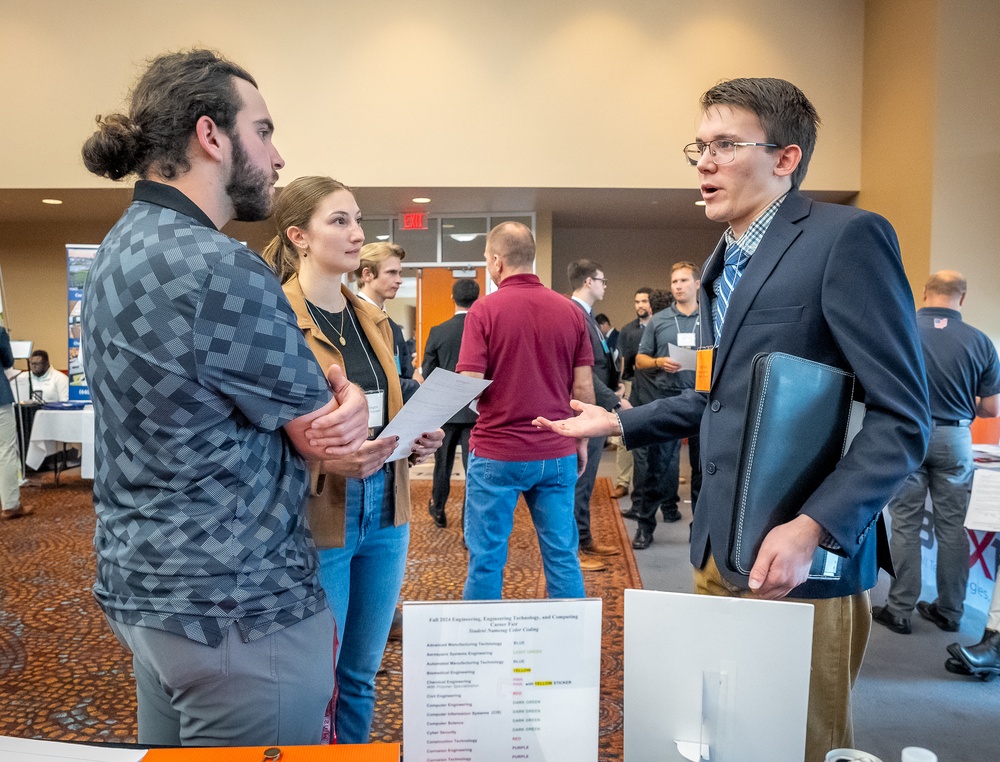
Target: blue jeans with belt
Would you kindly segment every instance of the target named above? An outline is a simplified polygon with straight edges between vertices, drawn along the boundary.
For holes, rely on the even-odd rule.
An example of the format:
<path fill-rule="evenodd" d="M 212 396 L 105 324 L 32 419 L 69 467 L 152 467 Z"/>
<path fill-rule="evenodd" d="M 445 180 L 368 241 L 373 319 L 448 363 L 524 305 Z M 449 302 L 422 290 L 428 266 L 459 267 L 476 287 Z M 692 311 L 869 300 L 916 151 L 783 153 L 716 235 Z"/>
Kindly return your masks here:
<path fill-rule="evenodd" d="M 336 670 L 339 696 L 334 719 L 339 743 L 368 743 L 375 703 L 375 677 L 382 660 L 404 574 L 410 533 L 409 523 L 396 528 L 391 522 L 392 510 L 382 510 L 386 500 L 394 506 L 394 497 L 386 494 L 386 472 L 384 468 L 364 480 L 348 479 L 346 483 L 346 527 L 344 548 L 319 549 L 319 577 L 333 611 L 339 642 Z"/>
<path fill-rule="evenodd" d="M 466 486 L 465 540 L 469 551 L 468 573 L 463 595 L 464 600 L 499 600 L 502 596 L 503 572 L 507 559 L 508 542 L 513 528 L 514 512 L 518 496 L 524 494 L 537 533 L 549 598 L 577 598 L 586 596 L 577 554 L 578 534 L 574 511 L 574 490 L 577 480 L 577 459 L 576 454 L 556 459 L 528 461 L 503 461 L 480 457 L 474 453 L 470 454 Z"/>

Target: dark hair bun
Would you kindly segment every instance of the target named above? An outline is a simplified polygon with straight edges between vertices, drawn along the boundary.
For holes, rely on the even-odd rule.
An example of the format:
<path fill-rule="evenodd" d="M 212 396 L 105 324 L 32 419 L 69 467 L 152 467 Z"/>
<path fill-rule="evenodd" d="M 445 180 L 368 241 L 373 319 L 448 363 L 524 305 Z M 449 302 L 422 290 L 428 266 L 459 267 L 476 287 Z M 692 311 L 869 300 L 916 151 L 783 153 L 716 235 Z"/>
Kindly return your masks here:
<path fill-rule="evenodd" d="M 87 140 L 82 150 L 83 161 L 88 170 L 97 175 L 107 177 L 112 180 L 118 180 L 134 172 L 141 162 L 143 149 L 142 133 L 140 127 L 127 116 L 120 114 L 115 114 L 105 117 L 97 116 L 98 130 Z"/>

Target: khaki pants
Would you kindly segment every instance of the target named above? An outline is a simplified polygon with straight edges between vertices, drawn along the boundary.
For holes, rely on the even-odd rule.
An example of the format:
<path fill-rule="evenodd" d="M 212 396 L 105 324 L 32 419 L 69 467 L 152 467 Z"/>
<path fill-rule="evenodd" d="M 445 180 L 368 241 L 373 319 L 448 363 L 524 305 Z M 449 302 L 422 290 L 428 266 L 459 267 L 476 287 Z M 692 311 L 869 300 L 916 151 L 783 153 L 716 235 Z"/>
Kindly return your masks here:
<path fill-rule="evenodd" d="M 814 605 L 814 621 L 805 760 L 809 762 L 822 760 L 832 748 L 850 748 L 854 744 L 851 701 L 851 691 L 859 673 L 872 625 L 870 599 L 867 591 L 855 595 L 828 599 L 785 599 L 794 602 Z M 704 569 L 694 569 L 694 592 L 698 594 L 735 597 L 752 597 L 750 591 L 735 587 L 721 577 L 714 559 L 711 555 Z"/>
<path fill-rule="evenodd" d="M 15 415 L 13 405 L 1 405 L 0 410 L 0 507 L 5 511 L 12 511 L 18 508 L 20 503 L 20 476 Z M 7 383 L 5 378 L 1 383 Z"/>
<path fill-rule="evenodd" d="M 619 437 L 612 437 L 609 439 L 617 444 L 616 460 L 615 486 L 622 486 L 630 490 L 632 486 L 634 467 L 633 456 L 630 450 L 625 449 L 623 440 Z M 628 399 L 631 389 L 632 382 L 627 380 L 622 382 L 625 388 L 624 398 Z"/>

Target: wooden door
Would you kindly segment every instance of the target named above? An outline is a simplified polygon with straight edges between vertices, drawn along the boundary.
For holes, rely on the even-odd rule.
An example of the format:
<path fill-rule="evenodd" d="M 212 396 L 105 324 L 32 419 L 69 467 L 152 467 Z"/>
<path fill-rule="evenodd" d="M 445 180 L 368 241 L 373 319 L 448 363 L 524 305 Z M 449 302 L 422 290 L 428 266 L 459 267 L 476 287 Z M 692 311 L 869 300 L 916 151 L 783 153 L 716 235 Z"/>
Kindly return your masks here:
<path fill-rule="evenodd" d="M 458 277 L 467 277 L 470 268 L 465 268 L 453 270 L 449 268 L 423 268 L 417 271 L 416 308 L 417 366 L 422 365 L 423 354 L 430 328 L 446 321 L 454 314 L 455 305 L 451 298 L 452 288 L 457 273 L 464 273 Z M 485 295 L 486 281 L 485 267 L 476 267 L 474 279 L 480 285 L 481 297 Z"/>

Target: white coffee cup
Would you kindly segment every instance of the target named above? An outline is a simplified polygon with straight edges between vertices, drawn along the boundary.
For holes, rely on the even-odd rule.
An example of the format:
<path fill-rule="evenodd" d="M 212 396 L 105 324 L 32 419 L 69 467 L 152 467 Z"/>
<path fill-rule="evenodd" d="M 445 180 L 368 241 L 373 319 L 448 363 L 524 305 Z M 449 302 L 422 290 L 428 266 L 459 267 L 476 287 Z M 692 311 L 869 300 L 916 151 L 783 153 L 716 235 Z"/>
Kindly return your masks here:
<path fill-rule="evenodd" d="M 937 762 L 938 758 L 936 754 L 931 751 L 921 747 L 903 747 L 901 758 L 902 762 Z"/>

